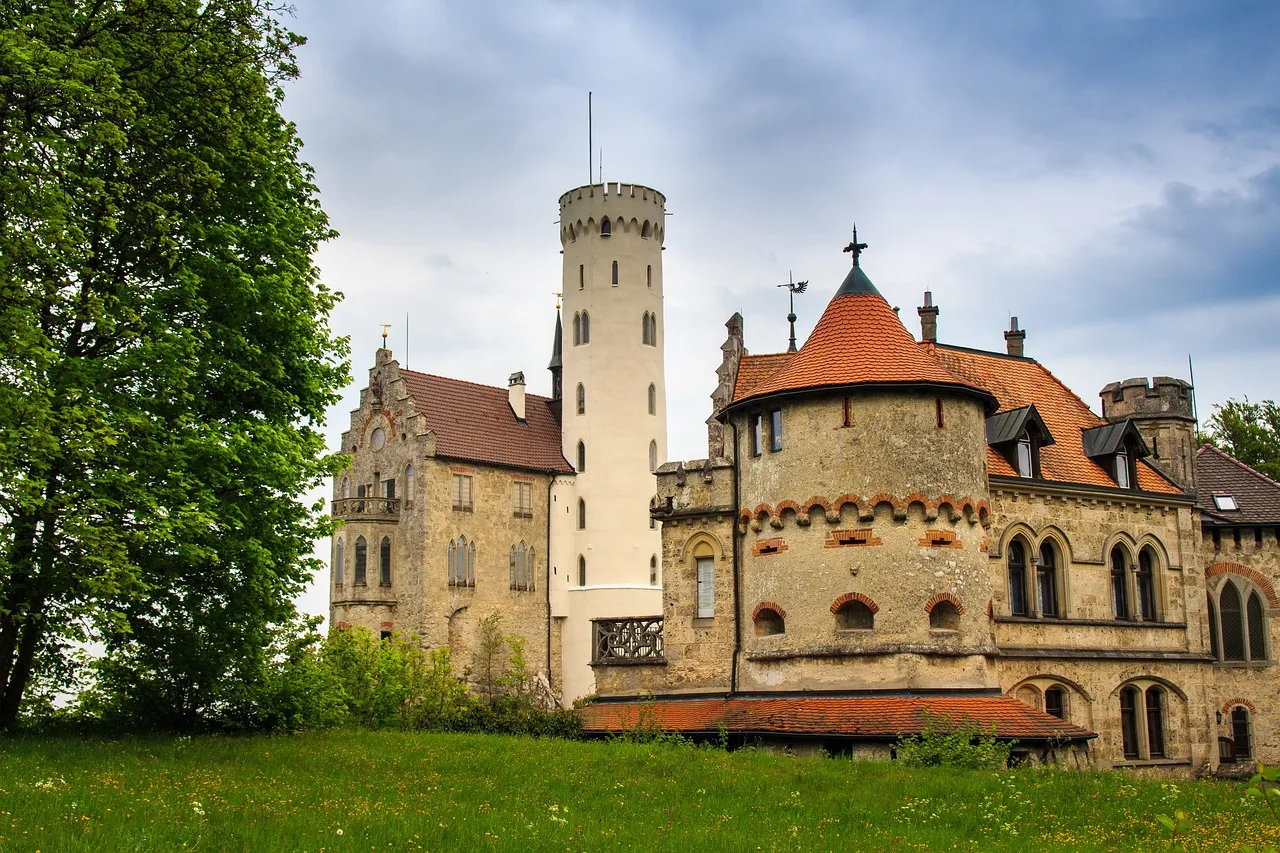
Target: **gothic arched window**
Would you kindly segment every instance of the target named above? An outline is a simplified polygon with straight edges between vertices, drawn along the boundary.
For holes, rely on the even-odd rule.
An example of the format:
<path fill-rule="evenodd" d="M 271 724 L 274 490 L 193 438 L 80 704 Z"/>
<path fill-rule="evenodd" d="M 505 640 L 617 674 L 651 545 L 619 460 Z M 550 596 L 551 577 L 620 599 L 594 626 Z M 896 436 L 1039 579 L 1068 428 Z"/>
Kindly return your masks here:
<path fill-rule="evenodd" d="M 577 445 L 577 471 L 580 472 L 585 471 L 586 465 L 586 454 L 585 443 L 580 440 Z"/>
<path fill-rule="evenodd" d="M 652 382 L 648 387 L 647 398 L 648 410 L 648 414 L 652 415 L 656 415 L 656 386 Z"/>
<path fill-rule="evenodd" d="M 647 345 L 651 343 L 649 335 L 649 320 L 650 316 L 649 312 L 645 311 L 642 316 L 642 344 Z"/>
<path fill-rule="evenodd" d="M 586 529 L 586 505 L 584 499 L 580 498 L 578 502 L 577 525 L 578 529 Z"/>
<path fill-rule="evenodd" d="M 338 537 L 336 545 L 336 552 L 333 573 L 335 585 L 344 585 L 345 546 L 343 537 Z"/>
<path fill-rule="evenodd" d="M 1145 621 L 1156 621 L 1156 605 L 1154 559 L 1150 548 L 1143 548 L 1139 555 L 1138 569 L 1135 576 L 1140 616 Z"/>
<path fill-rule="evenodd" d="M 363 536 L 359 536 L 356 541 L 355 548 L 355 561 L 354 582 L 357 586 L 366 584 L 367 562 L 367 544 L 366 540 Z"/>
<path fill-rule="evenodd" d="M 1009 543 L 1008 554 L 1008 565 L 1010 608 L 1011 615 L 1018 616 L 1029 616 L 1027 589 L 1027 576 L 1026 549 L 1021 539 L 1015 539 Z"/>
<path fill-rule="evenodd" d="M 612 260 L 612 285 L 616 287 L 619 283 L 619 264 L 617 260 Z"/>
<path fill-rule="evenodd" d="M 651 441 L 649 447 L 649 466 L 651 473 L 655 473 L 658 466 L 658 453 L 656 441 Z"/>
<path fill-rule="evenodd" d="M 1110 556 L 1111 568 L 1111 579 L 1113 610 L 1114 619 L 1125 620 L 1130 619 L 1127 591 L 1127 559 L 1124 551 L 1119 545 L 1112 549 Z"/>
<path fill-rule="evenodd" d="M 573 343 L 575 347 L 582 343 L 581 328 L 582 330 L 582 322 L 581 315 L 576 311 L 573 318 Z"/>
<path fill-rule="evenodd" d="M 579 383 L 576 389 L 576 411 L 578 415 L 585 414 L 585 389 L 583 384 Z"/>
<path fill-rule="evenodd" d="M 611 236 L 611 223 L 607 216 L 601 220 L 600 229 L 600 235 L 603 237 L 607 237 Z"/>
<path fill-rule="evenodd" d="M 578 559 L 578 586 L 582 587 L 586 587 L 587 572 L 585 556 L 580 555 Z"/>
<path fill-rule="evenodd" d="M 582 324 L 581 328 L 582 334 L 582 344 L 587 344 L 590 340 L 590 329 L 589 316 L 588 312 L 584 311 L 582 313 Z"/>
<path fill-rule="evenodd" d="M 392 547 L 390 537 L 383 537 L 380 544 L 380 557 L 379 561 L 380 573 L 380 584 L 386 586 L 391 584 L 391 559 Z"/>
<path fill-rule="evenodd" d="M 1037 579 L 1040 609 L 1042 616 L 1055 617 L 1061 615 L 1059 611 L 1058 578 L 1058 564 L 1056 548 L 1048 541 L 1041 544 L 1039 562 L 1037 566 Z"/>

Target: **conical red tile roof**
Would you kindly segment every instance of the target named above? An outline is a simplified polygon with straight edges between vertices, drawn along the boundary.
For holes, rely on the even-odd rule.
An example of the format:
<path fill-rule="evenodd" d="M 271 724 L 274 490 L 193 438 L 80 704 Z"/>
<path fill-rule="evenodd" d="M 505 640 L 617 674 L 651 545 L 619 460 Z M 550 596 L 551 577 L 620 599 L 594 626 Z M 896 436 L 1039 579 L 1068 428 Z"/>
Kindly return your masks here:
<path fill-rule="evenodd" d="M 807 341 L 771 376 L 742 390 L 733 403 L 810 389 L 866 385 L 944 386 L 969 392 L 995 405 L 988 392 L 951 372 L 937 359 L 920 347 L 892 309 L 858 267 L 854 267 L 849 276 L 827 307 Z"/>

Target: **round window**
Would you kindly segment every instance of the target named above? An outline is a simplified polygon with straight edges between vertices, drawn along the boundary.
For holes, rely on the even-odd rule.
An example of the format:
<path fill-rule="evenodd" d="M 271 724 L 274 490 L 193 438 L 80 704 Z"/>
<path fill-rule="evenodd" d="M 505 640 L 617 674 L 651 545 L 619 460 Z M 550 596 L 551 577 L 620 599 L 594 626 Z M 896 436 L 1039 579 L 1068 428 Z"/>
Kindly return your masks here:
<path fill-rule="evenodd" d="M 382 449 L 385 443 L 385 431 L 380 427 L 374 429 L 371 435 L 371 443 L 374 450 L 378 450 Z"/>

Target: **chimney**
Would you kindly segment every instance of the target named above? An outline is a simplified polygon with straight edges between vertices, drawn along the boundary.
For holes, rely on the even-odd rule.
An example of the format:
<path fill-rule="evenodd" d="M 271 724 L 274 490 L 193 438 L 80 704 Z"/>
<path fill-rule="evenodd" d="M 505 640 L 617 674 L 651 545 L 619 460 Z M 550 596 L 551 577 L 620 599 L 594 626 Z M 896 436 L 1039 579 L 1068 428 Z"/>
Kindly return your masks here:
<path fill-rule="evenodd" d="M 924 305 L 917 309 L 921 322 L 921 341 L 933 343 L 937 341 L 937 317 L 939 313 L 939 308 L 933 304 L 931 291 L 924 291 Z"/>
<path fill-rule="evenodd" d="M 526 421 L 525 413 L 525 392 L 526 386 L 523 372 L 518 371 L 509 376 L 509 403 L 517 419 L 522 422 Z"/>
<path fill-rule="evenodd" d="M 1012 356 L 1022 357 L 1024 354 L 1024 343 L 1027 331 L 1019 329 L 1018 318 L 1014 315 L 1010 321 L 1010 328 L 1004 334 L 1007 344 L 1007 353 Z"/>

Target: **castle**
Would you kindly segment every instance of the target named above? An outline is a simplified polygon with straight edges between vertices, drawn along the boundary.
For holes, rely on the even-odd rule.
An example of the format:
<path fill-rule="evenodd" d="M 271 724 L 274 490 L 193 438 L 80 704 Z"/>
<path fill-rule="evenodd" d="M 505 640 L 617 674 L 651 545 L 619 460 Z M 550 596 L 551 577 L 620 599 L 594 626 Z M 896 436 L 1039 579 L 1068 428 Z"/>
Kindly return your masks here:
<path fill-rule="evenodd" d="M 917 341 L 864 272 L 855 234 L 851 268 L 803 347 L 780 354 L 749 354 L 739 314 L 728 321 L 703 460 L 666 463 L 662 279 L 665 198 L 639 185 L 595 184 L 560 197 L 563 313 L 557 316 L 551 363 L 553 397 L 527 395 L 522 372 L 503 389 L 401 369 L 388 349 L 380 349 L 342 445 L 350 464 L 335 481 L 331 622 L 406 633 L 468 661 L 480 619 L 496 611 L 521 636 L 541 678 L 565 700 L 599 694 L 580 714 L 588 732 L 627 727 L 645 713 L 669 729 L 888 758 L 897 736 L 919 732 L 933 716 L 966 719 L 1016 741 L 1027 758 L 1172 773 L 1227 771 L 1280 755 L 1271 619 L 1280 611 L 1274 588 L 1280 568 L 1280 486 L 1213 448 L 1196 449 L 1190 385 L 1177 379 L 1129 380 L 1103 388 L 1101 418 L 1023 349 L 1026 334 L 1013 320 L 1003 353 L 950 346 L 937 340 L 939 307 L 925 293 Z"/>

